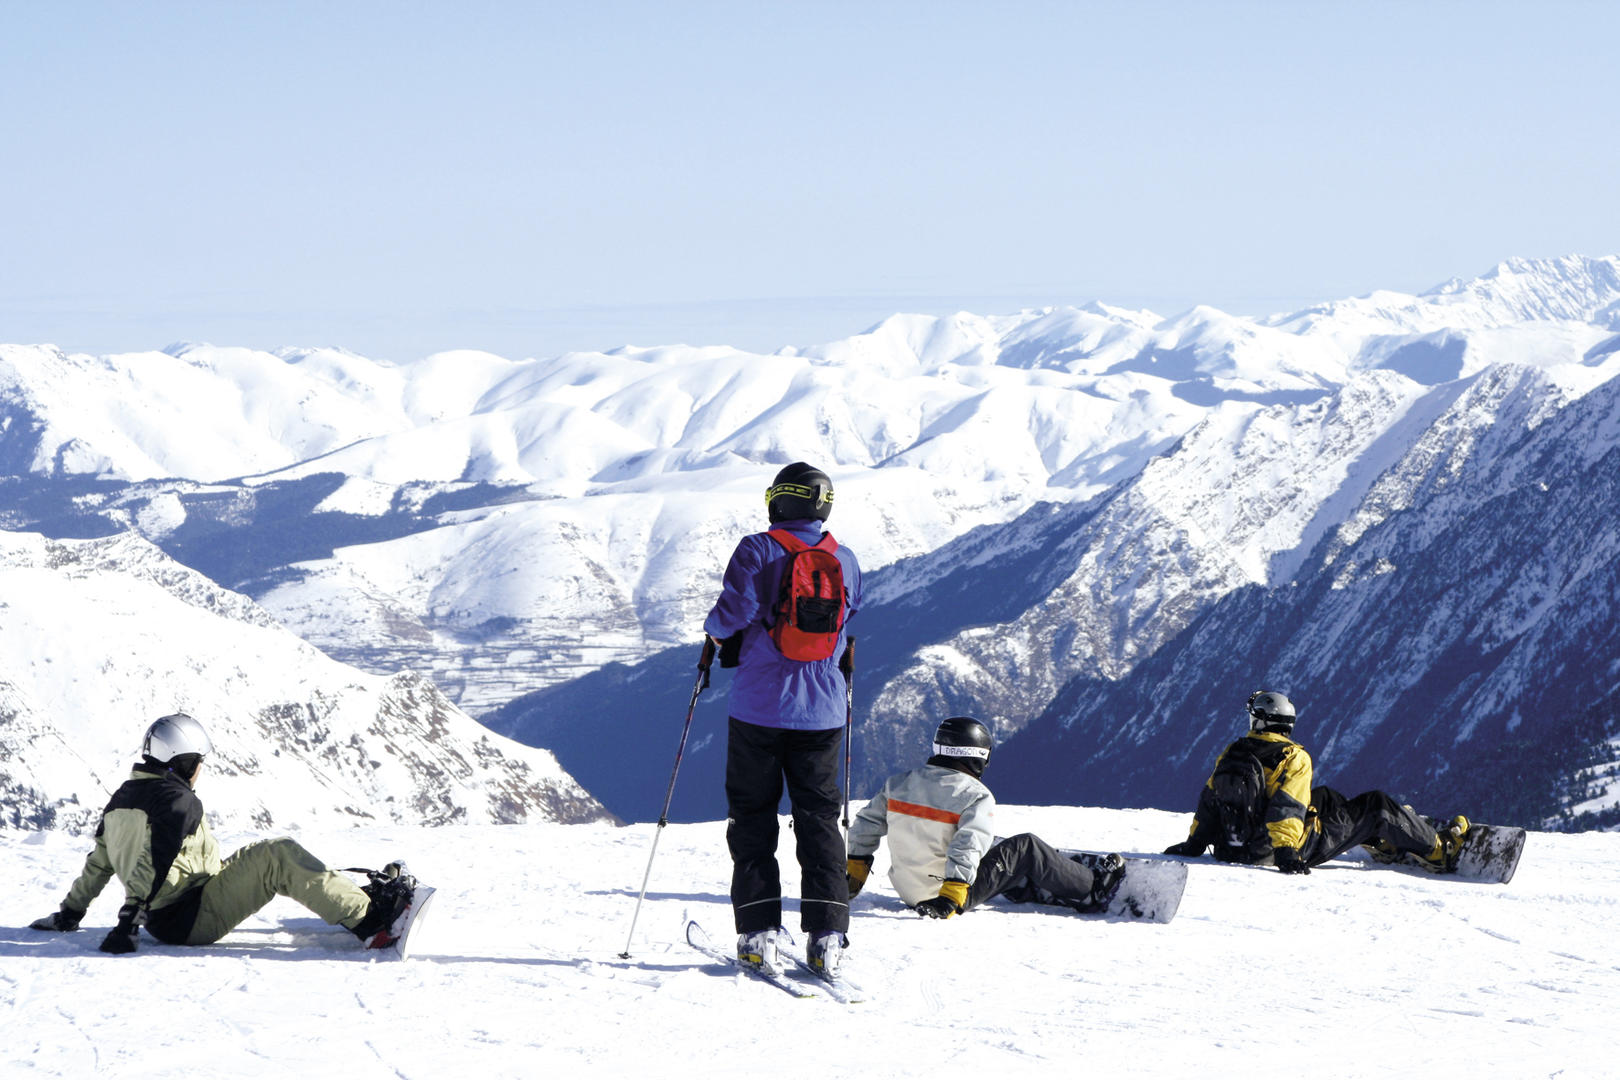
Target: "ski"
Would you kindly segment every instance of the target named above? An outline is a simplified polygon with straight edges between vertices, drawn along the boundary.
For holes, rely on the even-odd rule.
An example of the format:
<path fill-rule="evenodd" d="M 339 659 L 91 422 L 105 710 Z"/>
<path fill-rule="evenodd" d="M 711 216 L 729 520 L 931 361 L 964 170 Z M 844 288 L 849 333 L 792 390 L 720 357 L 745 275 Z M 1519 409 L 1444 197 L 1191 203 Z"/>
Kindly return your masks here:
<path fill-rule="evenodd" d="M 733 967 L 738 971 L 745 972 L 797 998 L 813 998 L 818 996 L 814 989 L 782 972 L 773 972 L 744 965 L 734 956 L 714 943 L 705 930 L 694 920 L 689 920 L 686 926 L 685 936 L 688 944 L 710 958 Z"/>
<path fill-rule="evenodd" d="M 869 999 L 862 989 L 840 974 L 830 978 L 813 969 L 807 961 L 795 953 L 787 954 L 798 968 L 809 977 L 815 980 L 818 988 L 825 991 L 827 996 L 843 1004 L 860 1004 Z"/>

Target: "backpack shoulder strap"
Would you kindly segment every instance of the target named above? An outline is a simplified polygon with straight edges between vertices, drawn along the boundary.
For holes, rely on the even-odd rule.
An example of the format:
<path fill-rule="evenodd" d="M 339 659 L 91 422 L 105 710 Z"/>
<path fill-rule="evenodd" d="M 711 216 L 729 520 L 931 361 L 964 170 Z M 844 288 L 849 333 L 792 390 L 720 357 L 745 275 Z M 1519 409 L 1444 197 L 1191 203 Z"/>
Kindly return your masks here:
<path fill-rule="evenodd" d="M 796 536 L 784 529 L 771 529 L 765 534 L 791 554 L 802 551 L 809 550 L 810 545 L 806 544 Z"/>
<path fill-rule="evenodd" d="M 815 545 L 809 545 L 787 530 L 781 529 L 771 529 L 766 534 L 790 553 L 817 549 L 834 553 L 838 550 L 838 543 L 830 532 L 823 532 Z"/>

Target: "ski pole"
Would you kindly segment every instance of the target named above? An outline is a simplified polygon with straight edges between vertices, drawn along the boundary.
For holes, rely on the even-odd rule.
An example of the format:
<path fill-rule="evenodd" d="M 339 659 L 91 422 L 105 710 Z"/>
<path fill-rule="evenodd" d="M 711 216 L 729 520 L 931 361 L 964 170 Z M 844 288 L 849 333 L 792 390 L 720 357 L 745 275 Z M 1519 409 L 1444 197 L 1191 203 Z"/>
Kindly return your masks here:
<path fill-rule="evenodd" d="M 850 826 L 849 806 L 850 802 L 850 773 L 852 757 L 853 683 L 855 638 L 851 636 L 846 639 L 846 647 L 838 665 L 846 680 L 846 711 L 843 809 L 842 824 L 847 847 Z"/>
<path fill-rule="evenodd" d="M 668 821 L 668 813 L 698 699 L 702 691 L 709 686 L 710 669 L 715 653 L 715 641 L 706 634 L 698 666 L 698 676 L 693 688 L 668 787 L 655 834 L 638 900 L 634 910 L 624 952 L 620 953 L 620 958 L 630 959 L 629 951 L 640 909 L 646 893 L 659 838 Z"/>

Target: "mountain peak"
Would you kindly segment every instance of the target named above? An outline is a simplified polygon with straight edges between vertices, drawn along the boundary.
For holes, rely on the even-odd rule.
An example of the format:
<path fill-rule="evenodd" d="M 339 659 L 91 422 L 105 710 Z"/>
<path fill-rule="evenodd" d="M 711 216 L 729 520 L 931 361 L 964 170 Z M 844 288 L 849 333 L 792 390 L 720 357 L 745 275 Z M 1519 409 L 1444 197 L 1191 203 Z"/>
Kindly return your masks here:
<path fill-rule="evenodd" d="M 1512 257 L 1501 262 L 1481 276 L 1471 279 L 1454 278 L 1421 295 L 1426 300 L 1477 305 L 1502 321 L 1558 320 L 1589 321 L 1620 300 L 1620 256 L 1595 257 L 1571 255 L 1551 258 Z"/>

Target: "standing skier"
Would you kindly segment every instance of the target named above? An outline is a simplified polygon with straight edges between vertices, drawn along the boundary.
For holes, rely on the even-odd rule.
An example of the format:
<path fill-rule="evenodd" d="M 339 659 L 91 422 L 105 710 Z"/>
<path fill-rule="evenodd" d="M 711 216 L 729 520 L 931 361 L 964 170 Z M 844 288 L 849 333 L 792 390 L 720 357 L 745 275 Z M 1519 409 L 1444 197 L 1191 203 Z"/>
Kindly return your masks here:
<path fill-rule="evenodd" d="M 142 744 L 142 759 L 108 802 L 95 832 L 95 845 L 58 911 L 30 924 L 37 931 L 76 931 L 90 904 L 116 875 L 125 890 L 116 925 L 100 944 L 101 951 L 118 954 L 135 952 L 140 927 L 168 944 L 207 945 L 220 939 L 279 894 L 293 898 L 329 923 L 342 925 L 375 949 L 393 944 L 395 921 L 410 905 L 414 880 L 397 872 L 397 863 L 363 887 L 331 870 L 289 837 L 256 842 L 221 860 L 194 787 L 212 743 L 202 725 L 189 715 L 176 712 L 150 724 Z"/>
<path fill-rule="evenodd" d="M 832 508 L 833 486 L 825 473 L 799 461 L 780 470 L 765 495 L 771 529 L 743 537 L 725 569 L 721 592 L 703 628 L 721 646 L 722 665 L 739 668 L 730 691 L 726 777 L 728 813 L 727 843 L 734 864 L 731 891 L 740 962 L 777 971 L 782 902 L 778 862 L 778 808 L 785 784 L 791 806 L 801 878 L 801 928 L 808 933 L 807 958 L 812 968 L 831 977 L 847 944 L 848 904 L 844 871 L 844 843 L 838 827 L 838 774 L 840 730 L 845 720 L 845 682 L 838 663 L 847 645 L 845 628 L 861 604 L 861 571 L 854 553 L 822 530 Z"/>
<path fill-rule="evenodd" d="M 851 830 L 847 871 L 850 896 L 855 896 L 866 883 L 877 847 L 886 833 L 889 840 L 890 880 L 901 900 L 926 917 L 949 918 L 1001 894 L 1018 903 L 1037 899 L 1087 912 L 1103 911 L 1123 875 L 1124 861 L 1117 853 L 1099 857 L 1091 864 L 1061 853 L 1030 832 L 997 841 L 992 832 L 994 797 L 981 779 L 992 749 L 990 732 L 973 717 L 951 717 L 940 724 L 934 736 L 931 755 L 923 767 L 891 777 L 882 790 L 859 813 Z"/>
<path fill-rule="evenodd" d="M 1217 860 L 1250 864 L 1272 864 L 1283 873 L 1300 874 L 1361 844 L 1388 860 L 1410 852 L 1437 872 L 1452 872 L 1469 822 L 1460 814 L 1441 827 L 1376 789 L 1350 799 L 1326 785 L 1312 788 L 1312 762 L 1308 752 L 1291 738 L 1297 715 L 1294 705 L 1281 692 L 1257 691 L 1247 701 L 1251 732 L 1227 746 L 1201 793 L 1188 839 L 1165 850 L 1169 854 L 1198 857 L 1212 845 Z"/>

